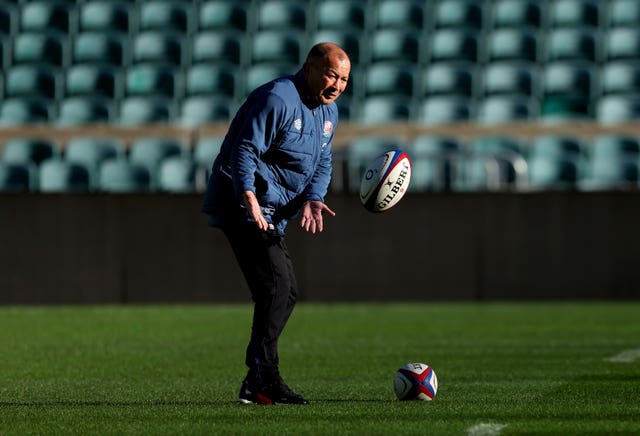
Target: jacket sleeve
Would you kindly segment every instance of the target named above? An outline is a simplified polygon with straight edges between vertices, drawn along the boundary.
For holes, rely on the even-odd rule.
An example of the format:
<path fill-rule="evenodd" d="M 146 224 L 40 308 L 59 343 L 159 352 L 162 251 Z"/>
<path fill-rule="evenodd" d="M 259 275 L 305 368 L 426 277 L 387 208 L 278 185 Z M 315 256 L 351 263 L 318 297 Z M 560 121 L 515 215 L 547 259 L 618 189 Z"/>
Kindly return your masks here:
<path fill-rule="evenodd" d="M 332 168 L 332 151 L 331 153 L 333 135 L 330 141 L 328 141 L 326 146 L 322 148 L 319 162 L 312 178 L 304 193 L 304 201 L 308 201 L 315 200 L 324 202 L 324 198 L 328 190 L 331 178 Z"/>
<path fill-rule="evenodd" d="M 261 156 L 268 148 L 280 129 L 286 107 L 280 97 L 269 93 L 257 93 L 247 104 L 247 115 L 238 135 L 235 146 L 231 149 L 230 163 L 235 194 L 239 199 L 243 192 L 248 191 L 256 192 L 255 173 Z"/>

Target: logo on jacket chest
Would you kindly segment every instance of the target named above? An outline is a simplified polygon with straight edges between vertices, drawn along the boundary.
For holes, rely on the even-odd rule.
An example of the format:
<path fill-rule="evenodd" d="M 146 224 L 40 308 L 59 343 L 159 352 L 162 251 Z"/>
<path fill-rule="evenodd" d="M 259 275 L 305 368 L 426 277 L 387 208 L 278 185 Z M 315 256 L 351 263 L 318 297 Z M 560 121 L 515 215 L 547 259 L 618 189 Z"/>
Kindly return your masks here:
<path fill-rule="evenodd" d="M 323 136 L 326 138 L 331 136 L 333 129 L 333 125 L 331 121 L 325 121 L 323 131 Z"/>

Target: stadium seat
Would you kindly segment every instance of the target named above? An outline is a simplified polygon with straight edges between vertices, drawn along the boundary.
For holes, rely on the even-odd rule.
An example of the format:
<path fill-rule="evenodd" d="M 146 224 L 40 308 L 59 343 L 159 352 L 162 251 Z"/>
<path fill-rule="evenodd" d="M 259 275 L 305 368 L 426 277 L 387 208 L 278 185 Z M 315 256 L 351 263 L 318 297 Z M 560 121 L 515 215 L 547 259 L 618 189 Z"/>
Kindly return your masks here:
<path fill-rule="evenodd" d="M 60 71 L 54 68 L 35 65 L 18 65 L 5 70 L 5 96 L 10 97 L 39 97 L 47 99 L 55 99 L 61 96 L 62 84 L 62 79 Z"/>
<path fill-rule="evenodd" d="M 476 35 L 470 32 L 464 30 L 450 29 L 446 29 L 433 32 L 430 39 L 426 40 L 429 46 L 427 50 L 430 62 L 455 61 L 461 61 L 474 63 L 479 61 L 479 54 L 478 39 Z"/>
<path fill-rule="evenodd" d="M 55 111 L 55 103 L 49 99 L 33 97 L 18 97 L 6 99 L 0 103 L 0 124 L 5 126 L 44 123 L 52 121 Z"/>
<path fill-rule="evenodd" d="M 390 136 L 366 135 L 358 137 L 347 146 L 345 157 L 346 161 L 347 185 L 348 192 L 359 192 L 361 179 L 367 167 L 374 158 L 389 150 L 398 149 L 403 149 L 405 145 L 400 139 Z"/>
<path fill-rule="evenodd" d="M 426 28 L 425 17 L 425 6 L 424 2 L 413 0 L 381 0 L 378 4 L 374 15 L 376 20 L 375 27 L 379 29 L 412 29 L 419 32 Z"/>
<path fill-rule="evenodd" d="M 406 149 L 412 160 L 412 172 L 411 183 L 409 188 L 414 191 L 446 191 L 451 190 L 452 184 L 452 174 L 451 161 L 457 157 L 461 150 L 462 146 L 455 138 L 429 134 L 424 134 L 415 138 Z"/>
<path fill-rule="evenodd" d="M 433 24 L 436 29 L 449 28 L 453 28 L 460 29 L 465 28 L 479 30 L 483 28 L 483 4 L 472 0 L 441 0 L 435 3 L 432 13 L 433 15 Z"/>
<path fill-rule="evenodd" d="M 474 117 L 473 99 L 456 96 L 435 96 L 426 98 L 418 104 L 418 112 L 416 121 L 426 125 L 433 125 L 466 122 Z"/>
<path fill-rule="evenodd" d="M 262 85 L 275 78 L 296 73 L 300 67 L 298 64 L 288 63 L 277 63 L 273 64 L 261 64 L 253 65 L 247 68 L 247 72 L 245 76 L 245 81 L 244 92 L 245 96 L 259 86 Z"/>
<path fill-rule="evenodd" d="M 11 36 L 17 32 L 19 16 L 19 11 L 18 7 L 10 2 L 6 3 L 0 3 L 0 36 Z"/>
<path fill-rule="evenodd" d="M 80 164 L 54 158 L 42 162 L 39 168 L 38 183 L 38 188 L 40 192 L 87 192 L 91 189 L 89 172 L 87 168 Z"/>
<path fill-rule="evenodd" d="M 581 140 L 575 137 L 564 134 L 542 134 L 534 137 L 529 145 L 528 154 L 530 158 L 562 159 L 560 158 L 576 159 L 584 157 L 585 153 L 585 146 Z"/>
<path fill-rule="evenodd" d="M 303 34 L 290 31 L 267 30 L 255 33 L 251 41 L 250 63 L 254 64 L 261 63 L 288 63 L 300 65 L 302 58 L 302 48 Z"/>
<path fill-rule="evenodd" d="M 493 3 L 493 8 L 491 18 L 491 28 L 510 28 L 523 29 L 528 28 L 539 29 L 543 23 L 543 13 L 547 9 L 536 0 L 498 0 Z"/>
<path fill-rule="evenodd" d="M 329 29 L 361 33 L 367 28 L 365 16 L 365 5 L 361 2 L 357 0 L 326 0 L 318 3 L 316 15 L 316 25 L 317 29 L 324 30 Z"/>
<path fill-rule="evenodd" d="M 230 2 L 227 0 L 211 0 L 202 2 L 199 10 L 198 19 L 198 26 L 200 31 L 213 30 L 230 30 L 244 32 L 248 31 L 248 7 L 241 2 Z"/>
<path fill-rule="evenodd" d="M 534 99 L 525 96 L 501 95 L 486 97 L 479 101 L 477 111 L 477 120 L 483 124 L 502 124 L 523 121 L 527 121 L 538 118 L 539 108 Z"/>
<path fill-rule="evenodd" d="M 15 163 L 3 161 L 0 160 L 0 192 L 27 192 L 35 189 L 35 183 L 37 171 L 32 165 L 23 163 Z"/>
<path fill-rule="evenodd" d="M 469 192 L 502 191 L 507 190 L 511 185 L 509 181 L 505 179 L 504 174 L 501 170 L 500 162 L 494 157 L 490 155 L 464 155 L 452 162 L 453 170 L 453 191 L 458 192 Z"/>
<path fill-rule="evenodd" d="M 575 190 L 579 180 L 582 178 L 580 160 L 568 156 L 555 158 L 542 156 L 537 156 L 527 161 L 529 178 L 528 181 L 529 189 L 533 190 L 558 191 Z"/>
<path fill-rule="evenodd" d="M 126 151 L 123 143 L 117 139 L 108 137 L 92 136 L 78 136 L 69 140 L 65 149 L 64 157 L 66 161 L 73 163 L 79 164 L 88 169 L 90 177 L 90 185 L 93 190 L 99 188 L 99 172 L 101 164 L 106 161 L 112 159 L 124 159 L 126 155 Z"/>
<path fill-rule="evenodd" d="M 598 2 L 594 0 L 556 0 L 548 3 L 547 9 L 548 13 L 548 20 L 549 26 L 566 28 L 574 26 L 589 26 L 595 28 L 600 24 L 600 14 Z"/>
<path fill-rule="evenodd" d="M 200 167 L 210 171 L 214 161 L 220 150 L 224 137 L 225 136 L 205 136 L 197 139 L 194 146 L 193 157 L 194 162 Z"/>
<path fill-rule="evenodd" d="M 109 159 L 101 164 L 99 172 L 99 190 L 112 193 L 145 192 L 151 191 L 151 184 L 149 170 L 145 167 L 138 164 L 132 163 L 125 159 Z"/>
<path fill-rule="evenodd" d="M 602 95 L 615 94 L 640 95 L 640 63 L 621 62 L 611 62 L 603 65 L 601 70 L 600 93 Z"/>
<path fill-rule="evenodd" d="M 230 31 L 204 31 L 198 33 L 193 36 L 191 54 L 193 63 L 211 62 L 226 63 L 239 66 L 247 59 L 244 51 L 247 41 L 243 34 Z"/>
<path fill-rule="evenodd" d="M 173 99 L 156 96 L 131 96 L 123 98 L 120 102 L 119 115 L 118 120 L 119 124 L 126 126 L 132 126 L 159 123 L 165 123 L 175 119 L 175 109 Z"/>
<path fill-rule="evenodd" d="M 194 9 L 188 2 L 173 0 L 148 0 L 141 3 L 139 10 L 138 24 L 140 31 L 151 31 L 155 30 L 164 31 L 173 31 L 185 34 L 193 29 L 192 16 Z"/>
<path fill-rule="evenodd" d="M 591 159 L 635 159 L 640 158 L 640 141 L 637 137 L 623 134 L 615 134 L 602 134 L 595 137 L 591 140 L 591 146 L 590 155 Z"/>
<path fill-rule="evenodd" d="M 525 63 L 505 63 L 502 62 L 489 64 L 484 67 L 480 89 L 482 94 L 486 96 L 503 95 L 537 97 L 539 90 L 539 72 L 536 65 Z"/>
<path fill-rule="evenodd" d="M 132 60 L 133 63 L 145 63 L 168 64 L 176 66 L 182 66 L 187 60 L 184 37 L 177 33 L 166 31 L 160 31 L 156 30 L 141 32 L 133 37 Z"/>
<path fill-rule="evenodd" d="M 497 136 L 482 136 L 477 138 L 470 143 L 470 149 L 475 158 L 471 158 L 470 170 L 474 180 L 481 184 L 486 182 L 490 188 L 516 187 L 521 187 L 527 184 L 527 168 L 523 152 L 524 145 L 517 139 L 499 135 Z M 492 173 L 497 169 L 497 174 Z"/>
<path fill-rule="evenodd" d="M 307 15 L 304 5 L 299 2 L 292 0 L 265 0 L 257 4 L 256 19 L 257 29 L 262 31 L 267 30 L 289 30 L 302 32 L 306 31 Z"/>
<path fill-rule="evenodd" d="M 187 193 L 196 191 L 196 178 L 198 168 L 190 156 L 174 156 L 166 159 L 162 162 L 159 169 L 158 184 L 158 189 L 165 192 L 178 193 Z"/>
<path fill-rule="evenodd" d="M 621 190 L 630 190 L 637 191 L 640 178 L 640 172 L 638 159 L 591 159 L 588 165 L 587 174 L 585 178 L 579 182 L 579 188 L 584 191 Z"/>
<path fill-rule="evenodd" d="M 127 35 L 132 29 L 132 25 L 135 15 L 135 10 L 127 1 L 109 0 L 92 0 L 85 3 L 79 4 L 78 30 L 81 32 L 120 32 Z"/>
<path fill-rule="evenodd" d="M 85 32 L 74 35 L 71 58 L 71 64 L 81 64 L 110 65 L 116 67 L 122 67 L 129 64 L 130 59 L 130 55 L 128 47 L 128 37 L 119 33 L 113 32 Z"/>
<path fill-rule="evenodd" d="M 392 122 L 407 122 L 413 118 L 413 109 L 410 101 L 405 97 L 394 95 L 379 95 L 368 97 L 363 99 L 360 105 L 360 110 L 358 114 L 358 119 L 361 123 L 369 125 Z"/>
<path fill-rule="evenodd" d="M 230 120 L 232 115 L 232 107 L 230 99 L 223 97 L 208 96 L 199 95 L 185 98 L 181 103 L 180 109 L 179 120 L 180 125 L 190 128 L 198 127 L 205 124 Z"/>
<path fill-rule="evenodd" d="M 375 32 L 369 37 L 370 43 L 370 62 L 393 61 L 397 62 L 416 63 L 421 60 L 421 50 L 420 37 L 413 31 L 402 29 L 383 29 Z"/>
<path fill-rule="evenodd" d="M 75 96 L 62 99 L 59 103 L 59 109 L 57 119 L 57 124 L 64 126 L 74 126 L 88 124 L 101 123 L 105 124 L 114 121 L 114 110 L 112 100 L 105 97 L 85 95 L 87 96 Z"/>
<path fill-rule="evenodd" d="M 592 100 L 596 94 L 597 78 L 595 68 L 589 64 L 566 62 L 548 63 L 542 71 L 541 79 L 542 91 L 541 116 L 551 119 L 556 118 L 560 119 L 573 118 L 589 118 L 593 116 Z"/>
<path fill-rule="evenodd" d="M 38 31 L 40 32 L 22 32 L 16 35 L 13 41 L 12 55 L 12 62 L 15 64 L 24 64 L 28 63 L 35 64 L 50 65 L 58 67 L 62 67 L 66 65 L 68 60 L 68 42 L 66 37 L 54 32 Z"/>
<path fill-rule="evenodd" d="M 530 30 L 524 29 L 499 29 L 491 32 L 485 37 L 486 62 L 507 61 L 526 61 L 535 63 L 539 60 L 538 41 L 538 37 L 536 33 Z"/>
<path fill-rule="evenodd" d="M 600 37 L 592 28 L 580 27 L 578 28 L 560 28 L 552 30 L 546 35 L 546 62 L 563 61 L 581 61 L 594 62 L 599 61 L 599 45 Z"/>
<path fill-rule="evenodd" d="M 361 32 L 336 29 L 325 29 L 323 30 L 319 30 L 311 34 L 310 39 L 310 45 L 322 42 L 332 42 L 343 48 L 349 56 L 351 63 L 353 69 L 357 68 L 363 61 L 363 36 Z M 344 0 L 339 0 L 337 1 L 341 2 Z"/>
<path fill-rule="evenodd" d="M 604 36 L 604 59 L 608 62 L 619 60 L 630 61 L 640 61 L 640 29 L 635 27 L 633 28 L 628 28 L 614 28 L 609 30 Z"/>
<path fill-rule="evenodd" d="M 429 65 L 422 70 L 420 97 L 428 97 L 442 95 L 471 97 L 475 97 L 477 86 L 477 70 L 473 64 L 462 63 L 437 63 L 439 64 Z"/>
<path fill-rule="evenodd" d="M 49 140 L 44 138 L 26 137 L 20 137 L 8 140 L 4 145 L 1 161 L 10 163 L 29 164 L 38 165 L 45 160 L 60 156 L 60 151 L 56 144 Z"/>
<path fill-rule="evenodd" d="M 72 30 L 72 9 L 70 5 L 63 1 L 32 1 L 26 2 L 21 6 L 20 17 L 20 30 L 23 32 L 57 31 L 67 33 Z"/>
<path fill-rule="evenodd" d="M 622 27 L 638 27 L 640 24 L 640 4 L 635 0 L 612 0 L 609 2 L 608 19 L 608 24 L 609 28 Z"/>
<path fill-rule="evenodd" d="M 125 94 L 129 96 L 163 96 L 172 98 L 177 97 L 181 89 L 181 76 L 179 70 L 171 66 L 161 66 L 150 64 L 138 64 L 128 68 L 125 78 Z"/>
<path fill-rule="evenodd" d="M 182 144 L 177 140 L 170 138 L 152 136 L 146 137 L 147 136 L 136 139 L 131 143 L 129 154 L 129 162 L 143 166 L 148 170 L 150 177 L 151 185 L 153 189 L 157 188 L 159 168 L 163 161 L 170 157 L 180 156 L 185 154 L 186 150 Z"/>
<path fill-rule="evenodd" d="M 617 95 L 608 95 L 600 98 L 597 103 L 597 121 L 603 124 L 617 124 L 636 121 L 640 120 L 640 100 L 637 96 Z"/>
<path fill-rule="evenodd" d="M 123 81 L 120 70 L 109 65 L 103 66 L 87 64 L 72 65 L 66 70 L 65 85 L 65 94 L 68 96 L 100 96 L 112 99 L 118 99 L 122 97 L 124 88 Z"/>
<path fill-rule="evenodd" d="M 202 95 L 213 96 L 222 96 L 230 99 L 241 95 L 242 74 L 240 68 L 213 63 L 206 64 L 198 64 L 190 66 L 186 71 L 184 87 L 186 96 Z"/>
<path fill-rule="evenodd" d="M 379 62 L 370 65 L 364 72 L 364 93 L 365 97 L 376 95 L 400 95 L 411 98 L 415 91 L 416 77 L 415 68 L 411 65 Z"/>

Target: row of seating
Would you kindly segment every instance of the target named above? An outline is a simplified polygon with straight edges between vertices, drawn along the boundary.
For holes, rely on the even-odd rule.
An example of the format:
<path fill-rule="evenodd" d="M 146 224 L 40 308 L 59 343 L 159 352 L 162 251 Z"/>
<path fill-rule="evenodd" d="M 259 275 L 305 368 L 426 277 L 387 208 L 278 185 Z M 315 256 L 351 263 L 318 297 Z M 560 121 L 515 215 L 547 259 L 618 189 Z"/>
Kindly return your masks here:
<path fill-rule="evenodd" d="M 346 148 L 335 152 L 333 191 L 357 192 L 364 170 L 374 157 L 390 149 L 401 148 L 408 152 L 413 162 L 411 191 L 555 190 L 583 190 L 640 189 L 640 137 L 606 134 L 587 141 L 567 135 L 541 135 L 528 142 L 516 138 L 499 136 L 484 136 L 468 142 L 440 135 L 422 135 L 408 143 L 393 137 L 367 136 L 358 138 Z M 201 192 L 205 189 L 211 165 L 219 150 L 222 137 L 212 136 L 197 141 L 192 150 L 178 140 L 161 137 L 144 137 L 133 142 L 128 148 L 113 138 L 79 137 L 70 141 L 63 151 L 46 139 L 17 138 L 6 143 L 0 161 L 0 191 L 85 192 Z"/>
<path fill-rule="evenodd" d="M 463 27 L 478 30 L 503 27 L 523 27 L 546 28 L 585 25 L 596 27 L 636 26 L 640 21 L 640 8 L 634 0 L 502 0 L 316 0 L 304 1 L 282 0 L 243 0 L 231 2 L 227 0 L 180 1 L 176 0 L 121 0 L 117 1 L 91 0 L 58 0 L 54 1 L 32 0 L 1 3 L 0 32 L 8 33 L 14 30 L 37 30 L 51 28 L 64 32 L 111 29 L 126 32 L 155 29 L 169 29 L 184 33 L 191 33 L 205 29 L 230 29 L 248 32 L 277 28 L 304 31 L 331 28 L 353 28 L 361 31 L 390 28 L 410 28 L 415 31 Z"/>

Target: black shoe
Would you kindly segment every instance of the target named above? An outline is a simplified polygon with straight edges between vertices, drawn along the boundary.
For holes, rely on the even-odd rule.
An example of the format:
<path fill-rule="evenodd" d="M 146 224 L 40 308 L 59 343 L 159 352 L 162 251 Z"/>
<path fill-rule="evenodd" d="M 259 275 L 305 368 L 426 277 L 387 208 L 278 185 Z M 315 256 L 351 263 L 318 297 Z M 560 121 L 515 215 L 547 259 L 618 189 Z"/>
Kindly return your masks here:
<path fill-rule="evenodd" d="M 251 383 L 247 380 L 243 381 L 238 397 L 238 401 L 243 404 L 259 404 L 263 405 L 282 404 L 286 404 L 305 405 L 310 403 L 300 395 L 295 393 L 287 386 L 281 378 L 279 378 L 268 384 L 259 386 L 256 384 Z"/>

